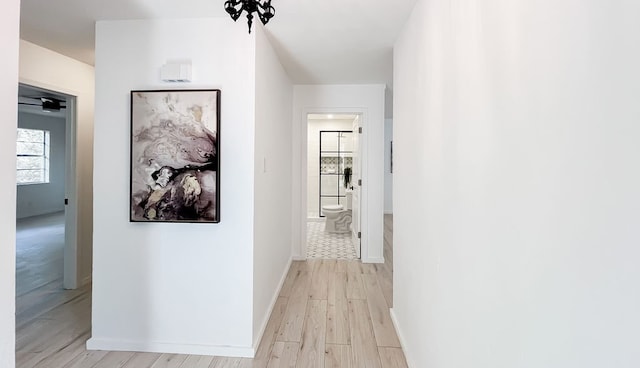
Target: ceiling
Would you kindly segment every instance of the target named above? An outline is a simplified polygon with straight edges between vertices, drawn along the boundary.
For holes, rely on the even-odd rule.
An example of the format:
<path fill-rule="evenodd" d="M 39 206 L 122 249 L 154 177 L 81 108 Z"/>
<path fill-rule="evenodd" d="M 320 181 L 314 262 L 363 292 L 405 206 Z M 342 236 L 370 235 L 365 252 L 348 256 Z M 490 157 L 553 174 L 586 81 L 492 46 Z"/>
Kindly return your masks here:
<path fill-rule="evenodd" d="M 267 34 L 291 80 L 296 84 L 387 84 L 387 117 L 391 116 L 391 94 L 393 74 L 393 45 L 417 0 L 271 0 L 277 14 L 266 27 Z M 224 17 L 233 22 L 224 9 L 224 0 L 38 0 L 21 0 L 20 38 L 92 65 L 94 61 L 95 22 L 99 20 L 185 18 Z M 247 29 L 244 13 L 235 26 Z"/>
<path fill-rule="evenodd" d="M 266 27 L 268 36 L 293 82 L 297 84 L 354 84 L 383 83 L 392 88 L 392 46 L 417 0 L 271 0 L 277 14 Z M 21 38 L 31 42 L 89 64 L 94 64 L 94 23 L 99 20 L 185 18 L 212 17 L 226 17 L 232 22 L 224 10 L 224 0 L 111 0 L 107 1 L 91 0 L 21 0 Z M 247 28 L 244 15 L 235 26 Z"/>

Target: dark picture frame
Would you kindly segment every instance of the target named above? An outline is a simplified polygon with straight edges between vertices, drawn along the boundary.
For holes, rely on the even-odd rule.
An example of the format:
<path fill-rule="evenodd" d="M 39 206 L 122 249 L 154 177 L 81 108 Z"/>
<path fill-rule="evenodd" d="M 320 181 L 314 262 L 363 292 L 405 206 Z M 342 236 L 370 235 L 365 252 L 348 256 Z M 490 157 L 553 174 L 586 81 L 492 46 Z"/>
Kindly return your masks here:
<path fill-rule="evenodd" d="M 130 99 L 131 126 L 130 135 L 130 222 L 209 223 L 220 223 L 220 99 L 221 91 L 217 89 L 192 89 L 190 90 L 131 90 Z"/>

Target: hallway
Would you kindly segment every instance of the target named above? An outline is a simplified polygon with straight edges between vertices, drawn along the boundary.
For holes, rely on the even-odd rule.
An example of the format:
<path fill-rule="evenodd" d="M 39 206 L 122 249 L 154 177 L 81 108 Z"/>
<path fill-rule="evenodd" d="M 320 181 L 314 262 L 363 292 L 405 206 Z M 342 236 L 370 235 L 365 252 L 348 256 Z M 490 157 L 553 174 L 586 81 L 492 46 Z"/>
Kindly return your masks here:
<path fill-rule="evenodd" d="M 111 368 L 115 367 L 134 368 L 185 368 L 208 367 L 226 368 L 329 367 L 344 368 L 349 367 L 384 368 L 407 367 L 387 309 L 391 306 L 392 265 L 391 260 L 392 218 L 385 216 L 385 254 L 388 263 L 378 265 L 362 264 L 358 261 L 330 260 L 313 260 L 302 262 L 293 262 L 254 359 L 147 353 L 87 351 L 84 344 L 90 335 L 90 288 L 86 287 L 73 291 L 56 290 L 42 288 L 33 290 L 21 297 L 33 306 L 29 312 L 18 310 L 17 329 L 17 368 L 45 367 L 88 368 Z"/>

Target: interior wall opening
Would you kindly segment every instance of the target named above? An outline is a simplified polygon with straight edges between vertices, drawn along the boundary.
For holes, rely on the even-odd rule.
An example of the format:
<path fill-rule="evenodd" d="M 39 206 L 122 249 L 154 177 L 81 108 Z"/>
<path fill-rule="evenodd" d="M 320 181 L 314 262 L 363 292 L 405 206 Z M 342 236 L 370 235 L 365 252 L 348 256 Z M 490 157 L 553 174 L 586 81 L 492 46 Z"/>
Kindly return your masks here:
<path fill-rule="evenodd" d="M 307 217 L 306 230 L 307 234 L 306 259 L 360 259 L 359 223 L 353 221 L 359 212 L 359 197 L 352 195 L 359 190 L 353 171 L 359 172 L 356 167 L 358 154 L 357 150 L 358 126 L 361 119 L 359 114 L 325 114 L 307 114 Z"/>
<path fill-rule="evenodd" d="M 72 96 L 20 83 L 18 93 L 18 130 L 16 136 L 16 182 L 17 188 L 16 209 L 16 326 L 18 331 L 47 310 L 58 296 L 64 294 L 66 289 L 75 288 L 77 261 L 74 239 L 76 228 L 67 211 L 67 200 L 69 192 L 69 178 L 76 175 L 69 167 L 73 157 L 69 154 L 72 150 L 75 115 L 72 111 L 76 99 Z"/>

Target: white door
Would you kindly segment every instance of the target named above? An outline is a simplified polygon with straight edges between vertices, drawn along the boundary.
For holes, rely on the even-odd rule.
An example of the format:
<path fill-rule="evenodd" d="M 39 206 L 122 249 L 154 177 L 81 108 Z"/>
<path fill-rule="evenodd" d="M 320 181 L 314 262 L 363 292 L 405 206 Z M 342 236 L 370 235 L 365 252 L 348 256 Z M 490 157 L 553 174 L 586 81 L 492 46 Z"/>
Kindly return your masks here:
<path fill-rule="evenodd" d="M 352 195 L 352 234 L 353 242 L 357 258 L 361 258 L 360 214 L 360 200 L 361 188 L 360 184 L 361 176 L 361 172 L 359 148 L 359 139 L 360 135 L 359 131 L 360 127 L 360 118 L 358 115 L 353 122 L 353 127 L 352 160 L 353 164 L 352 171 L 352 177 L 351 186 L 353 190 Z"/>
<path fill-rule="evenodd" d="M 76 184 L 77 174 L 76 160 L 77 152 L 77 142 L 76 137 L 77 126 L 76 97 L 71 96 L 67 96 L 67 103 L 65 154 L 65 237 L 63 269 L 63 285 L 64 289 L 75 289 L 79 287 L 83 280 L 78 280 L 78 238 L 79 234 L 78 221 L 78 215 L 79 197 Z"/>

